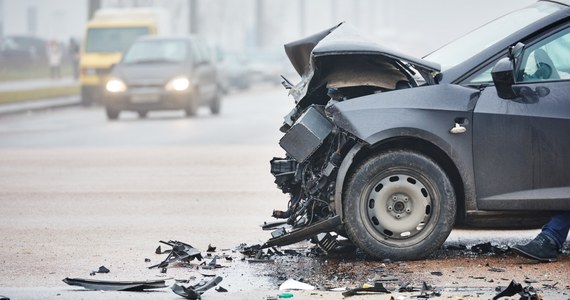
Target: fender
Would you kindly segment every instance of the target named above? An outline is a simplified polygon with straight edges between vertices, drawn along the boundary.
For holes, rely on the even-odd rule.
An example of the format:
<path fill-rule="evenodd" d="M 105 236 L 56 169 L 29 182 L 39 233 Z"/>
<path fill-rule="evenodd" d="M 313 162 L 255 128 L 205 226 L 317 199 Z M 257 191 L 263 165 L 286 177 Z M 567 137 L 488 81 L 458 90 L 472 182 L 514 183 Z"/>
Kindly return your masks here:
<path fill-rule="evenodd" d="M 470 210 L 476 210 L 474 179 L 471 142 L 472 134 L 470 123 L 472 112 L 479 94 L 478 90 L 458 86 L 443 85 L 439 86 L 424 87 L 367 96 L 337 103 L 326 108 L 327 114 L 338 127 L 361 140 L 347 154 L 342 162 L 338 172 L 335 185 L 334 206 L 337 214 L 342 217 L 342 194 L 346 177 L 350 168 L 354 163 L 355 158 L 363 149 L 376 146 L 390 140 L 406 138 L 420 139 L 433 145 L 447 155 L 459 172 L 465 193 L 465 209 Z M 467 129 L 464 133 L 456 134 L 449 132 L 458 122 Z M 441 95 L 445 95 L 444 99 L 437 100 Z"/>

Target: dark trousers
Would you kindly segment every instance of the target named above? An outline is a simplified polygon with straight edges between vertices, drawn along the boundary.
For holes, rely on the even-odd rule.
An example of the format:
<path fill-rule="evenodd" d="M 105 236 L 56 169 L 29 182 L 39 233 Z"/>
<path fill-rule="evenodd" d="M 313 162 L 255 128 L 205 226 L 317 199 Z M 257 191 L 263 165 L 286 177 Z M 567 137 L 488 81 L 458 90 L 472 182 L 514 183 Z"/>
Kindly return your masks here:
<path fill-rule="evenodd" d="M 558 212 L 553 215 L 547 224 L 543 225 L 542 232 L 555 240 L 557 244 L 559 249 L 560 249 L 566 240 L 569 232 L 570 226 L 570 211 L 566 211 L 562 212 Z"/>

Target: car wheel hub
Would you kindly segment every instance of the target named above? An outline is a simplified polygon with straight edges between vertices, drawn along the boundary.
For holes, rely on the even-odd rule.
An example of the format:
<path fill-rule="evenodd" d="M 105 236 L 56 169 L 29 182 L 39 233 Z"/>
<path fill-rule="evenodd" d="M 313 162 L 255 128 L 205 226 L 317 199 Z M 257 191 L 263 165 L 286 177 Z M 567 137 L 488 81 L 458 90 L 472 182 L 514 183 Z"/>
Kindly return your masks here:
<path fill-rule="evenodd" d="M 400 239 L 404 239 L 412 237 L 420 232 L 424 227 L 430 216 L 431 210 L 431 198 L 424 185 L 413 177 L 406 175 L 393 175 L 384 178 L 371 188 L 368 197 L 368 203 L 366 211 L 366 215 L 373 228 L 385 238 Z"/>

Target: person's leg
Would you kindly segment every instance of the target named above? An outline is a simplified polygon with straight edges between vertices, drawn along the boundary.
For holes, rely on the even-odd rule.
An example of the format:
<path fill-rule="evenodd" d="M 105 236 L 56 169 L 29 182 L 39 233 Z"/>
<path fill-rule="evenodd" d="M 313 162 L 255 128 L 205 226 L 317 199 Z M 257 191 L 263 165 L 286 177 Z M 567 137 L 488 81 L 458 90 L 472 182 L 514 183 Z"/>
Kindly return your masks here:
<path fill-rule="evenodd" d="M 570 211 L 566 211 L 564 212 L 559 212 L 554 214 L 551 218 L 548 223 L 544 225 L 542 229 L 542 233 L 554 239 L 557 244 L 559 250 L 563 245 L 567 238 L 570 226 Z"/>

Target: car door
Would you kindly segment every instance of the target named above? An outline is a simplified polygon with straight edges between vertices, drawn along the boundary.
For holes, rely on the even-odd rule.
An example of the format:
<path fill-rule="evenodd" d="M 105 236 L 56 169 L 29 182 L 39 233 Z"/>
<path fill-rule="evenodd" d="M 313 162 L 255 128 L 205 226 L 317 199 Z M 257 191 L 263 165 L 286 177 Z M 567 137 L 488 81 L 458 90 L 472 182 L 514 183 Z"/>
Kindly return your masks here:
<path fill-rule="evenodd" d="M 547 210 L 570 209 L 570 59 L 570 28 L 566 27 L 550 32 L 528 43 L 520 60 L 517 64 L 517 81 L 513 89 L 520 95 L 516 99 L 508 100 L 499 98 L 495 88 L 491 86 L 483 90 L 474 111 L 473 124 L 473 142 L 474 172 L 478 205 L 479 209 L 498 210 Z"/>

